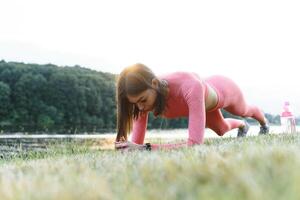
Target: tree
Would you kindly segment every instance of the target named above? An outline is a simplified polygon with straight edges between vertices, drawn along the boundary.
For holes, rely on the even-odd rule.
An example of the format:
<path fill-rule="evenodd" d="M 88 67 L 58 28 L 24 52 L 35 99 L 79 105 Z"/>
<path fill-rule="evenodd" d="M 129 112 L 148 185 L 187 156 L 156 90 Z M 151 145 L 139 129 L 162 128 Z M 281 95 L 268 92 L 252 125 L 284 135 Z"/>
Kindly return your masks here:
<path fill-rule="evenodd" d="M 2 119 L 6 118 L 9 112 L 11 104 L 10 101 L 10 95 L 11 91 L 9 85 L 1 81 L 0 82 L 0 119 Z"/>

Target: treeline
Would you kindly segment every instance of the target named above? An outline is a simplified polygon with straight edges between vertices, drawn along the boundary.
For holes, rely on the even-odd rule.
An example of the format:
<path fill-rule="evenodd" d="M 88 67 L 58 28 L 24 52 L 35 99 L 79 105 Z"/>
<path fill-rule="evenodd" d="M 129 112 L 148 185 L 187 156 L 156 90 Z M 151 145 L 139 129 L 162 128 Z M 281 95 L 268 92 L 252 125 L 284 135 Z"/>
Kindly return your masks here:
<path fill-rule="evenodd" d="M 59 67 L 50 64 L 44 65 L 28 64 L 0 61 L 0 127 L 2 132 L 43 132 L 64 133 L 91 132 L 114 129 L 115 125 L 115 114 L 114 89 L 115 75 L 112 74 L 99 72 L 77 66 L 73 67 Z"/>
<path fill-rule="evenodd" d="M 14 62 L 6 62 L 2 60 L 0 63 L 0 131 L 7 133 L 19 132 L 38 133 L 73 134 L 80 133 L 99 133 L 115 131 L 116 124 L 115 85 L 116 75 L 108 73 L 99 72 L 94 70 L 83 68 L 79 66 L 69 67 L 59 67 L 51 64 L 43 65 L 18 63 Z M 148 129 L 159 128 L 165 129 L 176 128 L 187 128 L 188 124 L 188 120 L 183 118 L 168 120 L 167 119 L 155 118 L 150 113 L 148 125 Z M 266 116 L 272 124 L 280 124 L 280 117 L 267 114 Z M 232 115 L 223 111 L 224 117 L 232 117 Z"/>

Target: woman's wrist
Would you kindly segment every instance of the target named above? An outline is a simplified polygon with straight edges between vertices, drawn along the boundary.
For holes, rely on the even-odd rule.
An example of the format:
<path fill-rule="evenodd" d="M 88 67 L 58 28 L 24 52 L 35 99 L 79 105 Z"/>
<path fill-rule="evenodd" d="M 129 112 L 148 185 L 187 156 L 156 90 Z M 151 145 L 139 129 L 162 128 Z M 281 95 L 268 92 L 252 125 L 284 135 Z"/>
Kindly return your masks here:
<path fill-rule="evenodd" d="M 144 148 L 145 150 L 150 151 L 152 150 L 151 145 L 150 143 L 145 143 Z"/>

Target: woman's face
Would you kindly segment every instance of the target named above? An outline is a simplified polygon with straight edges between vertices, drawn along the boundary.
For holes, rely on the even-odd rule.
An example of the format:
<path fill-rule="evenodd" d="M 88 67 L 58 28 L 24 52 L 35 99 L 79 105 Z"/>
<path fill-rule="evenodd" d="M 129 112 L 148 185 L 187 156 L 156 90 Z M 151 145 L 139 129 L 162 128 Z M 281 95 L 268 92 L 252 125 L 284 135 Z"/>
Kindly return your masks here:
<path fill-rule="evenodd" d="M 146 112 L 153 111 L 155 102 L 157 96 L 157 92 L 153 88 L 149 88 L 139 94 L 134 96 L 131 95 L 127 95 L 128 101 L 136 105 L 138 109 L 142 112 Z"/>

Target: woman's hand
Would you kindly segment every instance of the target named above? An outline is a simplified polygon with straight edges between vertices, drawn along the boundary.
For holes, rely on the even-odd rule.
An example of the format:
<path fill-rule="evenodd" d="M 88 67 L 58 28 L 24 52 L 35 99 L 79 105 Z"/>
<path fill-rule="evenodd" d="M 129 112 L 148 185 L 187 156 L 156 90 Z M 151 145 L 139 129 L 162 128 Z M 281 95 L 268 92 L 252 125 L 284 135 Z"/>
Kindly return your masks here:
<path fill-rule="evenodd" d="M 126 151 L 141 150 L 145 150 L 145 145 L 143 145 L 137 144 L 129 141 L 125 141 L 123 142 L 115 142 L 115 149 L 117 150 Z"/>

